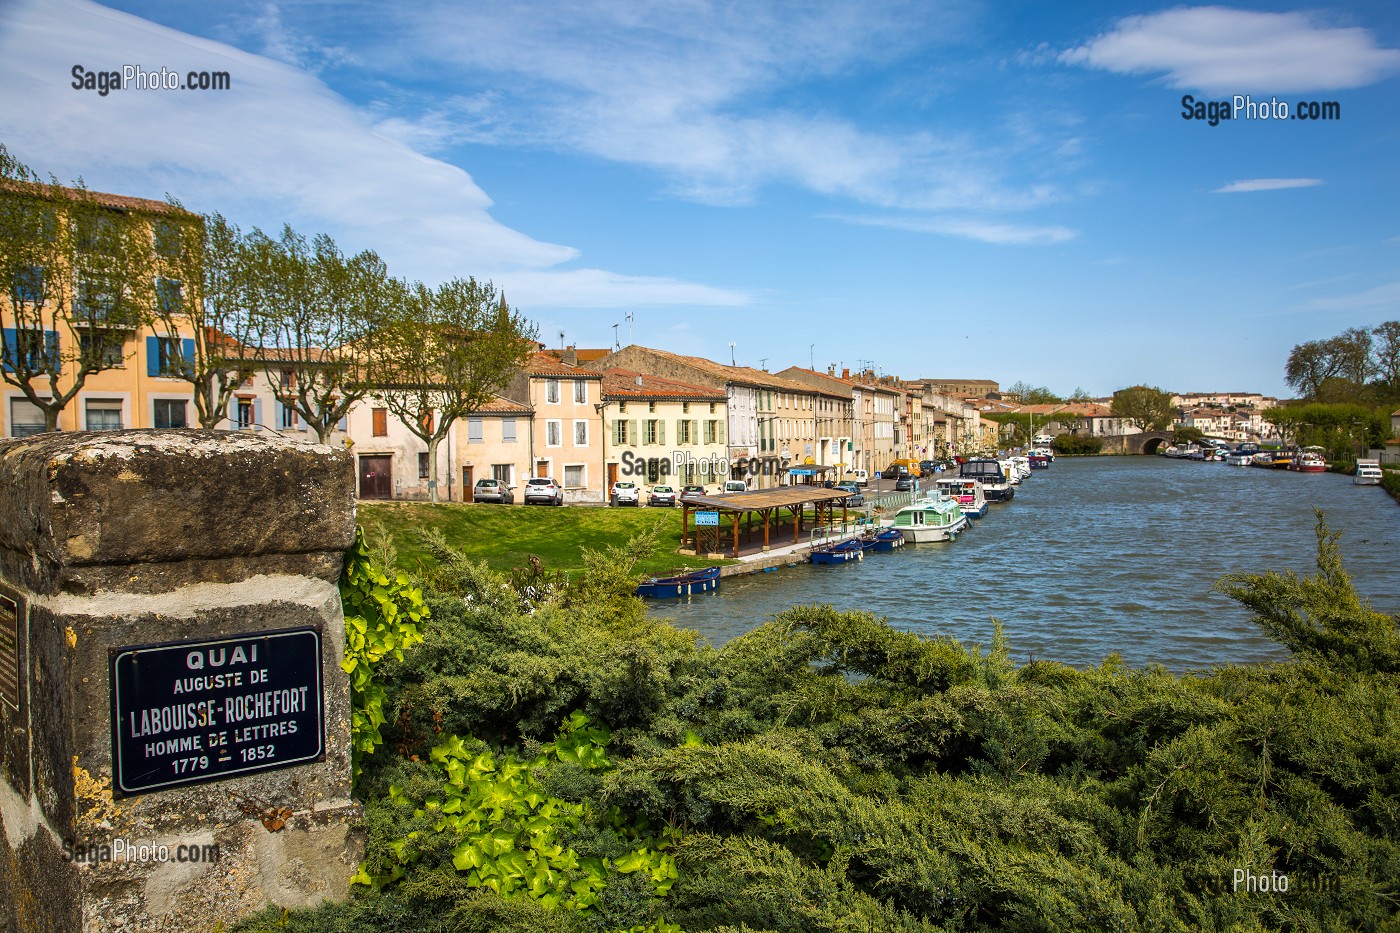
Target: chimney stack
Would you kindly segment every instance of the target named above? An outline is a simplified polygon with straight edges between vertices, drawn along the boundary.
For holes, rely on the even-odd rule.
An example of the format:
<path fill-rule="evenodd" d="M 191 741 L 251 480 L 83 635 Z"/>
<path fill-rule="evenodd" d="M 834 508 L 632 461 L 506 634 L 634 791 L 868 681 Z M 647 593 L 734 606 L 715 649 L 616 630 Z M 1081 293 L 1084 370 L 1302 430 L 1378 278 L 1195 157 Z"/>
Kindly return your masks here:
<path fill-rule="evenodd" d="M 843 368 L 842 373 L 842 379 L 849 380 L 850 376 L 850 372 L 849 368 Z"/>

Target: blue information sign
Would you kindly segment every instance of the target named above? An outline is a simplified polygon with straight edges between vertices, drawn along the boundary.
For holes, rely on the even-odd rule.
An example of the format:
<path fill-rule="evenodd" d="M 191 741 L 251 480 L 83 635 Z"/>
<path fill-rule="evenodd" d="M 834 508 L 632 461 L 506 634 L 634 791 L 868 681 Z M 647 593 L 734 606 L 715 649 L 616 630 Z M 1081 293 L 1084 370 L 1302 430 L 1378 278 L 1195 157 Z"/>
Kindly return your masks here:
<path fill-rule="evenodd" d="M 719 515 L 718 511 L 696 511 L 695 516 L 697 526 L 719 526 Z"/>

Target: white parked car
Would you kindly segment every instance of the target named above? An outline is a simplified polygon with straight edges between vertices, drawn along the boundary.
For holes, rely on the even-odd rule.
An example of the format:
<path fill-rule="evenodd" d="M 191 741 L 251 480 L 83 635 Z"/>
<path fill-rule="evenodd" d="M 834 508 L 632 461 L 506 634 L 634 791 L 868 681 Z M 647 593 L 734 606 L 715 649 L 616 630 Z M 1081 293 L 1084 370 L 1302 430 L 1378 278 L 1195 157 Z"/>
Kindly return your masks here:
<path fill-rule="evenodd" d="M 673 486 L 662 484 L 653 486 L 648 501 L 648 506 L 654 506 L 675 507 L 679 496 Z"/>
<path fill-rule="evenodd" d="M 564 490 L 554 479 L 546 477 L 532 477 L 527 481 L 523 494 L 523 500 L 524 504 L 538 503 L 557 506 L 564 506 Z"/>
<path fill-rule="evenodd" d="M 640 490 L 635 482 L 627 481 L 618 481 L 613 484 L 610 495 L 610 501 L 613 506 L 629 505 L 640 506 Z"/>

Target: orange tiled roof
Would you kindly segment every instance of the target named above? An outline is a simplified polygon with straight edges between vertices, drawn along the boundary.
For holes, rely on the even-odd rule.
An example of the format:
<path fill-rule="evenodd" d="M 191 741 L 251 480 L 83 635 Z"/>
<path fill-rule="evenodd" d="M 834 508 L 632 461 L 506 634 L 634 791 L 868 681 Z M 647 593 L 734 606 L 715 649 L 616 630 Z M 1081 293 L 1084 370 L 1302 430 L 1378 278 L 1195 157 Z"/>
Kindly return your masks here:
<path fill-rule="evenodd" d="M 533 376 L 553 376 L 592 379 L 601 378 L 597 373 L 570 365 L 546 352 L 534 352 L 524 366 L 524 373 Z"/>
<path fill-rule="evenodd" d="M 0 187 L 25 193 L 37 198 L 52 200 L 63 198 L 72 200 L 85 195 L 99 205 L 120 210 L 183 215 L 193 219 L 198 215 L 166 202 L 64 186 L 29 182 L 7 181 L 0 183 Z"/>
<path fill-rule="evenodd" d="M 528 406 L 496 395 L 492 400 L 477 408 L 474 413 L 499 413 L 508 414 L 517 413 L 532 414 L 533 410 Z"/>
<path fill-rule="evenodd" d="M 741 366 L 730 366 L 700 357 L 683 355 L 652 348 L 641 348 L 648 352 L 664 358 L 688 365 L 728 382 L 764 388 L 778 389 L 784 391 L 809 393 L 816 391 L 810 386 L 775 375 L 767 371 Z"/>
<path fill-rule="evenodd" d="M 665 399 L 723 401 L 727 397 L 724 391 L 619 368 L 610 368 L 602 372 L 604 397 L 627 399 Z"/>

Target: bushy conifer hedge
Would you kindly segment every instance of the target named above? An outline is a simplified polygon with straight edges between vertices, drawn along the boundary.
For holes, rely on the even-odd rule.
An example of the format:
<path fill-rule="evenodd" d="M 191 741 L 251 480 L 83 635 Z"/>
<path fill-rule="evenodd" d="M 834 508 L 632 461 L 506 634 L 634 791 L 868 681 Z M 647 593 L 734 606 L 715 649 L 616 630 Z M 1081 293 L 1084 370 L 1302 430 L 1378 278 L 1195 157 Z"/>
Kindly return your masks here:
<path fill-rule="evenodd" d="M 1395 930 L 1400 908 L 1400 644 L 1396 618 L 1375 611 L 1353 591 L 1331 534 L 1319 517 L 1317 575 L 1236 574 L 1218 584 L 1293 654 L 1287 662 L 1175 675 L 1160 668 L 1129 670 L 1114 657 L 1083 671 L 1045 660 L 1014 666 L 998 631 L 987 651 L 898 631 L 872 615 L 798 606 L 718 650 L 648 616 L 633 597 L 624 554 L 592 555 L 590 573 L 566 586 L 519 588 L 437 546 L 446 561 L 424 584 L 424 643 L 380 668 L 388 723 L 359 783 L 371 839 L 361 894 L 348 903 L 295 914 L 268 913 L 242 930 L 615 931 L 1310 930 Z M 442 812 L 455 794 L 501 842 L 498 854 L 478 827 L 469 841 Z M 516 886 L 485 883 L 484 859 L 529 866 Z M 532 856 L 530 823 L 557 801 L 537 829 L 554 848 Z"/>

